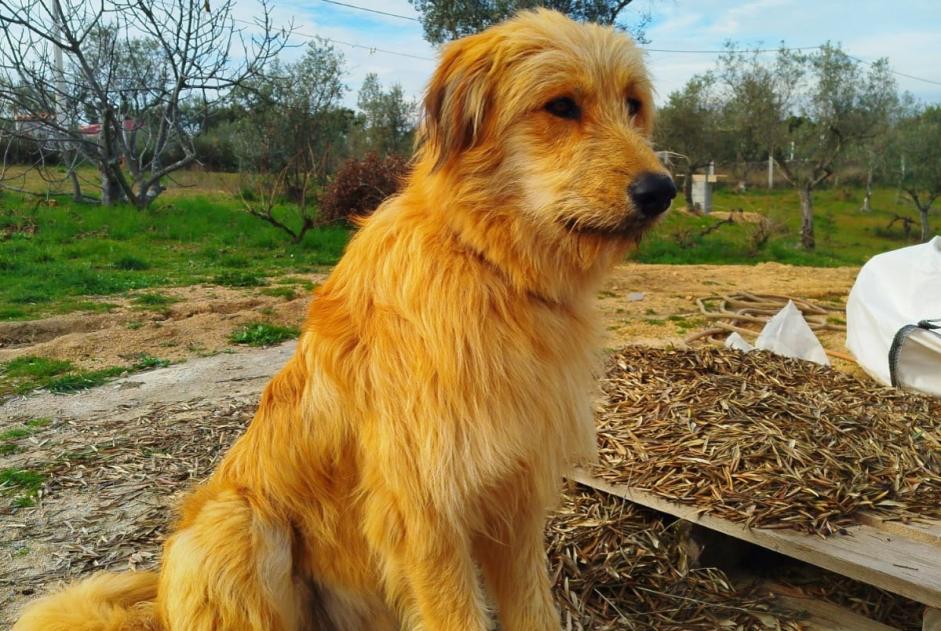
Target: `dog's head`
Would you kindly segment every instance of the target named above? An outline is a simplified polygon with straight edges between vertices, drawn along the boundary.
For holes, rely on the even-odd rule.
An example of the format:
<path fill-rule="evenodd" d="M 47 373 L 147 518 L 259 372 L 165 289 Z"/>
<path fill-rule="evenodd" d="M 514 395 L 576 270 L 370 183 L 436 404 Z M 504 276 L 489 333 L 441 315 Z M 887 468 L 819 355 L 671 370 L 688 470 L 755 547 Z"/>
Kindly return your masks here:
<path fill-rule="evenodd" d="M 677 189 L 650 147 L 654 113 L 650 82 L 639 50 L 628 36 L 611 28 L 576 22 L 554 11 L 539 10 L 523 13 L 509 21 L 447 45 L 425 97 L 425 117 L 420 138 L 420 156 L 430 170 L 453 174 L 458 179 L 486 177 L 492 199 L 509 200 L 542 232 L 554 230 L 559 240 L 635 242 L 669 205 Z"/>

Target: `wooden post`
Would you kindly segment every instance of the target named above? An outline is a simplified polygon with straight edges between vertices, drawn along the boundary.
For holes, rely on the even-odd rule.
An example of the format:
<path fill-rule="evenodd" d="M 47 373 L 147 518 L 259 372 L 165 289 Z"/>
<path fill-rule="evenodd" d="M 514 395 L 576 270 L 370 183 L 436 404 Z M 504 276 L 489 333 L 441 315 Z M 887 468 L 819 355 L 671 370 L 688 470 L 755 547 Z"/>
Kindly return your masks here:
<path fill-rule="evenodd" d="M 923 620 L 922 631 L 941 631 L 941 609 L 930 607 L 926 607 L 923 616 Z"/>

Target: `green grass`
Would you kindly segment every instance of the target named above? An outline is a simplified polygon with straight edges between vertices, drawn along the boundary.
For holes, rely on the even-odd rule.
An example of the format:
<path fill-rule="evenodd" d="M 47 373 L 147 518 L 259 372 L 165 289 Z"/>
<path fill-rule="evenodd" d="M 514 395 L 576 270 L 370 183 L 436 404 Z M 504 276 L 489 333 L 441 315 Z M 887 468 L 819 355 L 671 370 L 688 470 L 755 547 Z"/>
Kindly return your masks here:
<path fill-rule="evenodd" d="M 0 193 L 0 320 L 32 319 L 82 309 L 105 311 L 114 306 L 102 300 L 90 301 L 91 296 L 119 296 L 134 290 L 211 283 L 240 287 L 265 286 L 265 277 L 310 272 L 337 262 L 351 231 L 344 227 L 329 227 L 309 231 L 302 242 L 294 245 L 287 235 L 245 213 L 236 199 L 220 195 L 162 197 L 152 209 L 143 212 L 126 205 L 111 207 L 79 204 L 63 200 L 53 206 L 39 205 L 31 198 L 8 192 Z M 147 302 L 137 296 L 134 303 L 142 307 L 162 307 L 167 305 Z"/>
<path fill-rule="evenodd" d="M 77 391 L 102 385 L 125 372 L 127 368 L 116 366 L 95 370 L 78 370 L 49 380 L 41 386 L 53 392 L 61 393 Z"/>
<path fill-rule="evenodd" d="M 275 297 L 280 297 L 286 300 L 292 300 L 297 297 L 296 291 L 292 286 L 280 285 L 279 286 L 271 287 L 261 290 L 262 294 Z"/>
<path fill-rule="evenodd" d="M 258 347 L 273 345 L 298 336 L 299 332 L 298 328 L 280 326 L 259 322 L 247 324 L 239 328 L 230 335 L 230 341 L 236 344 Z"/>
<path fill-rule="evenodd" d="M 268 284 L 266 280 L 254 274 L 250 273 L 234 271 L 225 271 L 215 276 L 212 281 L 215 284 L 231 287 L 257 287 L 264 286 Z"/>
<path fill-rule="evenodd" d="M 72 203 L 64 199 L 53 205 L 37 204 L 35 199 L 0 191 L 0 320 L 32 319 L 77 310 L 108 311 L 116 305 L 99 297 L 130 295 L 138 308 L 164 310 L 172 299 L 158 289 L 204 283 L 246 288 L 265 287 L 264 293 L 290 299 L 286 286 L 300 284 L 306 291 L 313 287 L 308 281 L 291 278 L 292 274 L 308 273 L 338 261 L 351 231 L 341 226 L 309 231 L 302 242 L 294 245 L 286 234 L 244 212 L 236 196 L 210 192 L 211 188 L 237 190 L 237 180 L 223 174 L 180 173 L 179 177 L 191 184 L 210 178 L 214 185 L 204 189 L 167 191 L 152 209 L 141 212 L 129 206 L 104 207 Z M 739 193 L 720 185 L 713 196 L 716 210 L 740 209 L 765 214 L 784 229 L 759 247 L 754 244 L 754 225 L 725 225 L 706 235 L 701 234 L 718 220 L 673 212 L 646 237 L 632 258 L 640 262 L 682 264 L 751 264 L 766 261 L 819 266 L 861 265 L 873 254 L 908 245 L 899 225 L 886 227 L 895 213 L 916 217 L 908 202 L 896 203 L 895 189 L 876 189 L 871 214 L 859 213 L 863 193 L 857 188 L 826 188 L 815 191 L 817 250 L 809 253 L 799 247 L 799 204 L 796 191 L 786 188 Z M 290 207 L 277 208 L 280 218 L 291 222 Z M 941 210 L 932 210 L 932 221 L 941 222 Z M 278 284 L 268 287 L 268 278 Z"/>
<path fill-rule="evenodd" d="M 177 301 L 177 299 L 158 292 L 149 292 L 135 295 L 132 299 L 135 305 L 144 308 L 163 308 Z"/>
<path fill-rule="evenodd" d="M 73 369 L 72 362 L 36 356 L 22 356 L 5 363 L 0 371 L 3 377 L 11 379 L 40 379 L 52 377 L 68 372 Z"/>
<path fill-rule="evenodd" d="M 162 359 L 146 354 L 140 354 L 134 364 L 134 369 L 139 370 L 145 370 L 165 367 L 171 364 L 169 360 Z"/>
<path fill-rule="evenodd" d="M 20 451 L 19 440 L 29 437 L 44 427 L 51 423 L 51 419 L 45 418 L 35 418 L 25 421 L 22 426 L 11 428 L 0 433 L 0 455 L 11 455 Z"/>
<path fill-rule="evenodd" d="M 0 399 L 11 394 L 24 394 L 37 389 L 44 388 L 52 392 L 63 393 L 87 389 L 101 385 L 127 372 L 137 372 L 169 365 L 169 361 L 141 353 L 128 366 L 112 366 L 94 370 L 86 370 L 77 368 L 70 362 L 35 356 L 24 356 L 0 365 Z M 4 435 L 0 435 L 0 441 L 5 440 Z M 43 419 L 36 419 L 34 423 L 39 423 Z"/>
<path fill-rule="evenodd" d="M 11 504 L 14 507 L 21 508 L 35 505 L 35 499 L 45 479 L 45 474 L 25 469 L 5 468 L 0 470 L 0 494 L 13 497 Z"/>
<path fill-rule="evenodd" d="M 29 428 L 23 427 L 21 428 L 13 428 L 0 433 L 0 440 L 7 441 L 15 440 L 29 436 L 32 432 Z"/>
<path fill-rule="evenodd" d="M 898 224 L 891 229 L 886 228 L 895 214 L 917 216 L 905 201 L 896 205 L 896 191 L 892 189 L 876 189 L 873 200 L 874 211 L 861 214 L 862 193 L 860 189 L 826 188 L 814 192 L 816 247 L 815 251 L 806 251 L 799 246 L 800 209 L 797 193 L 794 189 L 784 188 L 772 190 L 757 189 L 740 194 L 720 185 L 713 194 L 714 209 L 726 211 L 736 209 L 763 214 L 782 227 L 782 233 L 773 235 L 761 248 L 752 243 L 755 226 L 750 224 L 724 225 L 703 237 L 702 232 L 718 222 L 716 218 L 691 216 L 680 212 L 671 212 L 644 240 L 631 258 L 640 262 L 674 264 L 750 264 L 773 261 L 789 264 L 827 267 L 836 266 L 859 266 L 874 254 L 914 244 L 907 240 Z M 939 223 L 941 212 L 933 211 L 934 221 Z"/>

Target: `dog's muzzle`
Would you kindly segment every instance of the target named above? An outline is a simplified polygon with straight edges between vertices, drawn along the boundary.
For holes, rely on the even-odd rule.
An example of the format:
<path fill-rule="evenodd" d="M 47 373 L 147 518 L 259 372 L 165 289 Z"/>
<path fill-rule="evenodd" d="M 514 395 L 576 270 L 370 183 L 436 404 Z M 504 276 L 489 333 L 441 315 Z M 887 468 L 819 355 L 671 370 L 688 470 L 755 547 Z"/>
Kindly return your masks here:
<path fill-rule="evenodd" d="M 671 177 L 662 173 L 646 172 L 637 176 L 627 189 L 633 205 L 645 216 L 652 217 L 659 215 L 668 209 L 677 192 L 676 187 Z"/>

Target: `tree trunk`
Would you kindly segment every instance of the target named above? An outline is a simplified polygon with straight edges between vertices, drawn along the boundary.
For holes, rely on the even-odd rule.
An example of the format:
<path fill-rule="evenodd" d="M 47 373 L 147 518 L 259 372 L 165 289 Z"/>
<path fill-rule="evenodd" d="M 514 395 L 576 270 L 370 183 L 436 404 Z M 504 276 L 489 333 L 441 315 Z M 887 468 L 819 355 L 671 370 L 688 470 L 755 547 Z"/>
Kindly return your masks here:
<path fill-rule="evenodd" d="M 871 212 L 872 208 L 871 205 L 873 174 L 873 167 L 870 165 L 867 170 L 866 188 L 861 212 Z"/>
<path fill-rule="evenodd" d="M 120 184 L 110 171 L 108 163 L 104 163 L 99 166 L 101 177 L 101 204 L 108 206 L 116 204 L 124 199 L 123 191 Z"/>
<path fill-rule="evenodd" d="M 79 181 L 75 167 L 70 165 L 68 174 L 72 187 L 72 194 L 74 202 L 82 202 L 84 198 L 82 193 L 80 181 Z"/>
<path fill-rule="evenodd" d="M 813 222 L 813 211 L 812 188 L 809 184 L 804 184 L 799 187 L 799 191 L 801 210 L 801 245 L 805 250 L 815 250 L 815 240 Z"/>
<path fill-rule="evenodd" d="M 684 183 L 684 189 L 683 193 L 686 201 L 686 206 L 689 211 L 693 211 L 694 209 L 692 193 L 693 185 L 693 168 L 689 165 L 688 165 L 685 172 Z"/>
<path fill-rule="evenodd" d="M 924 208 L 918 207 L 921 223 L 921 241 L 926 242 L 930 240 L 932 236 L 928 218 L 929 207 Z"/>

